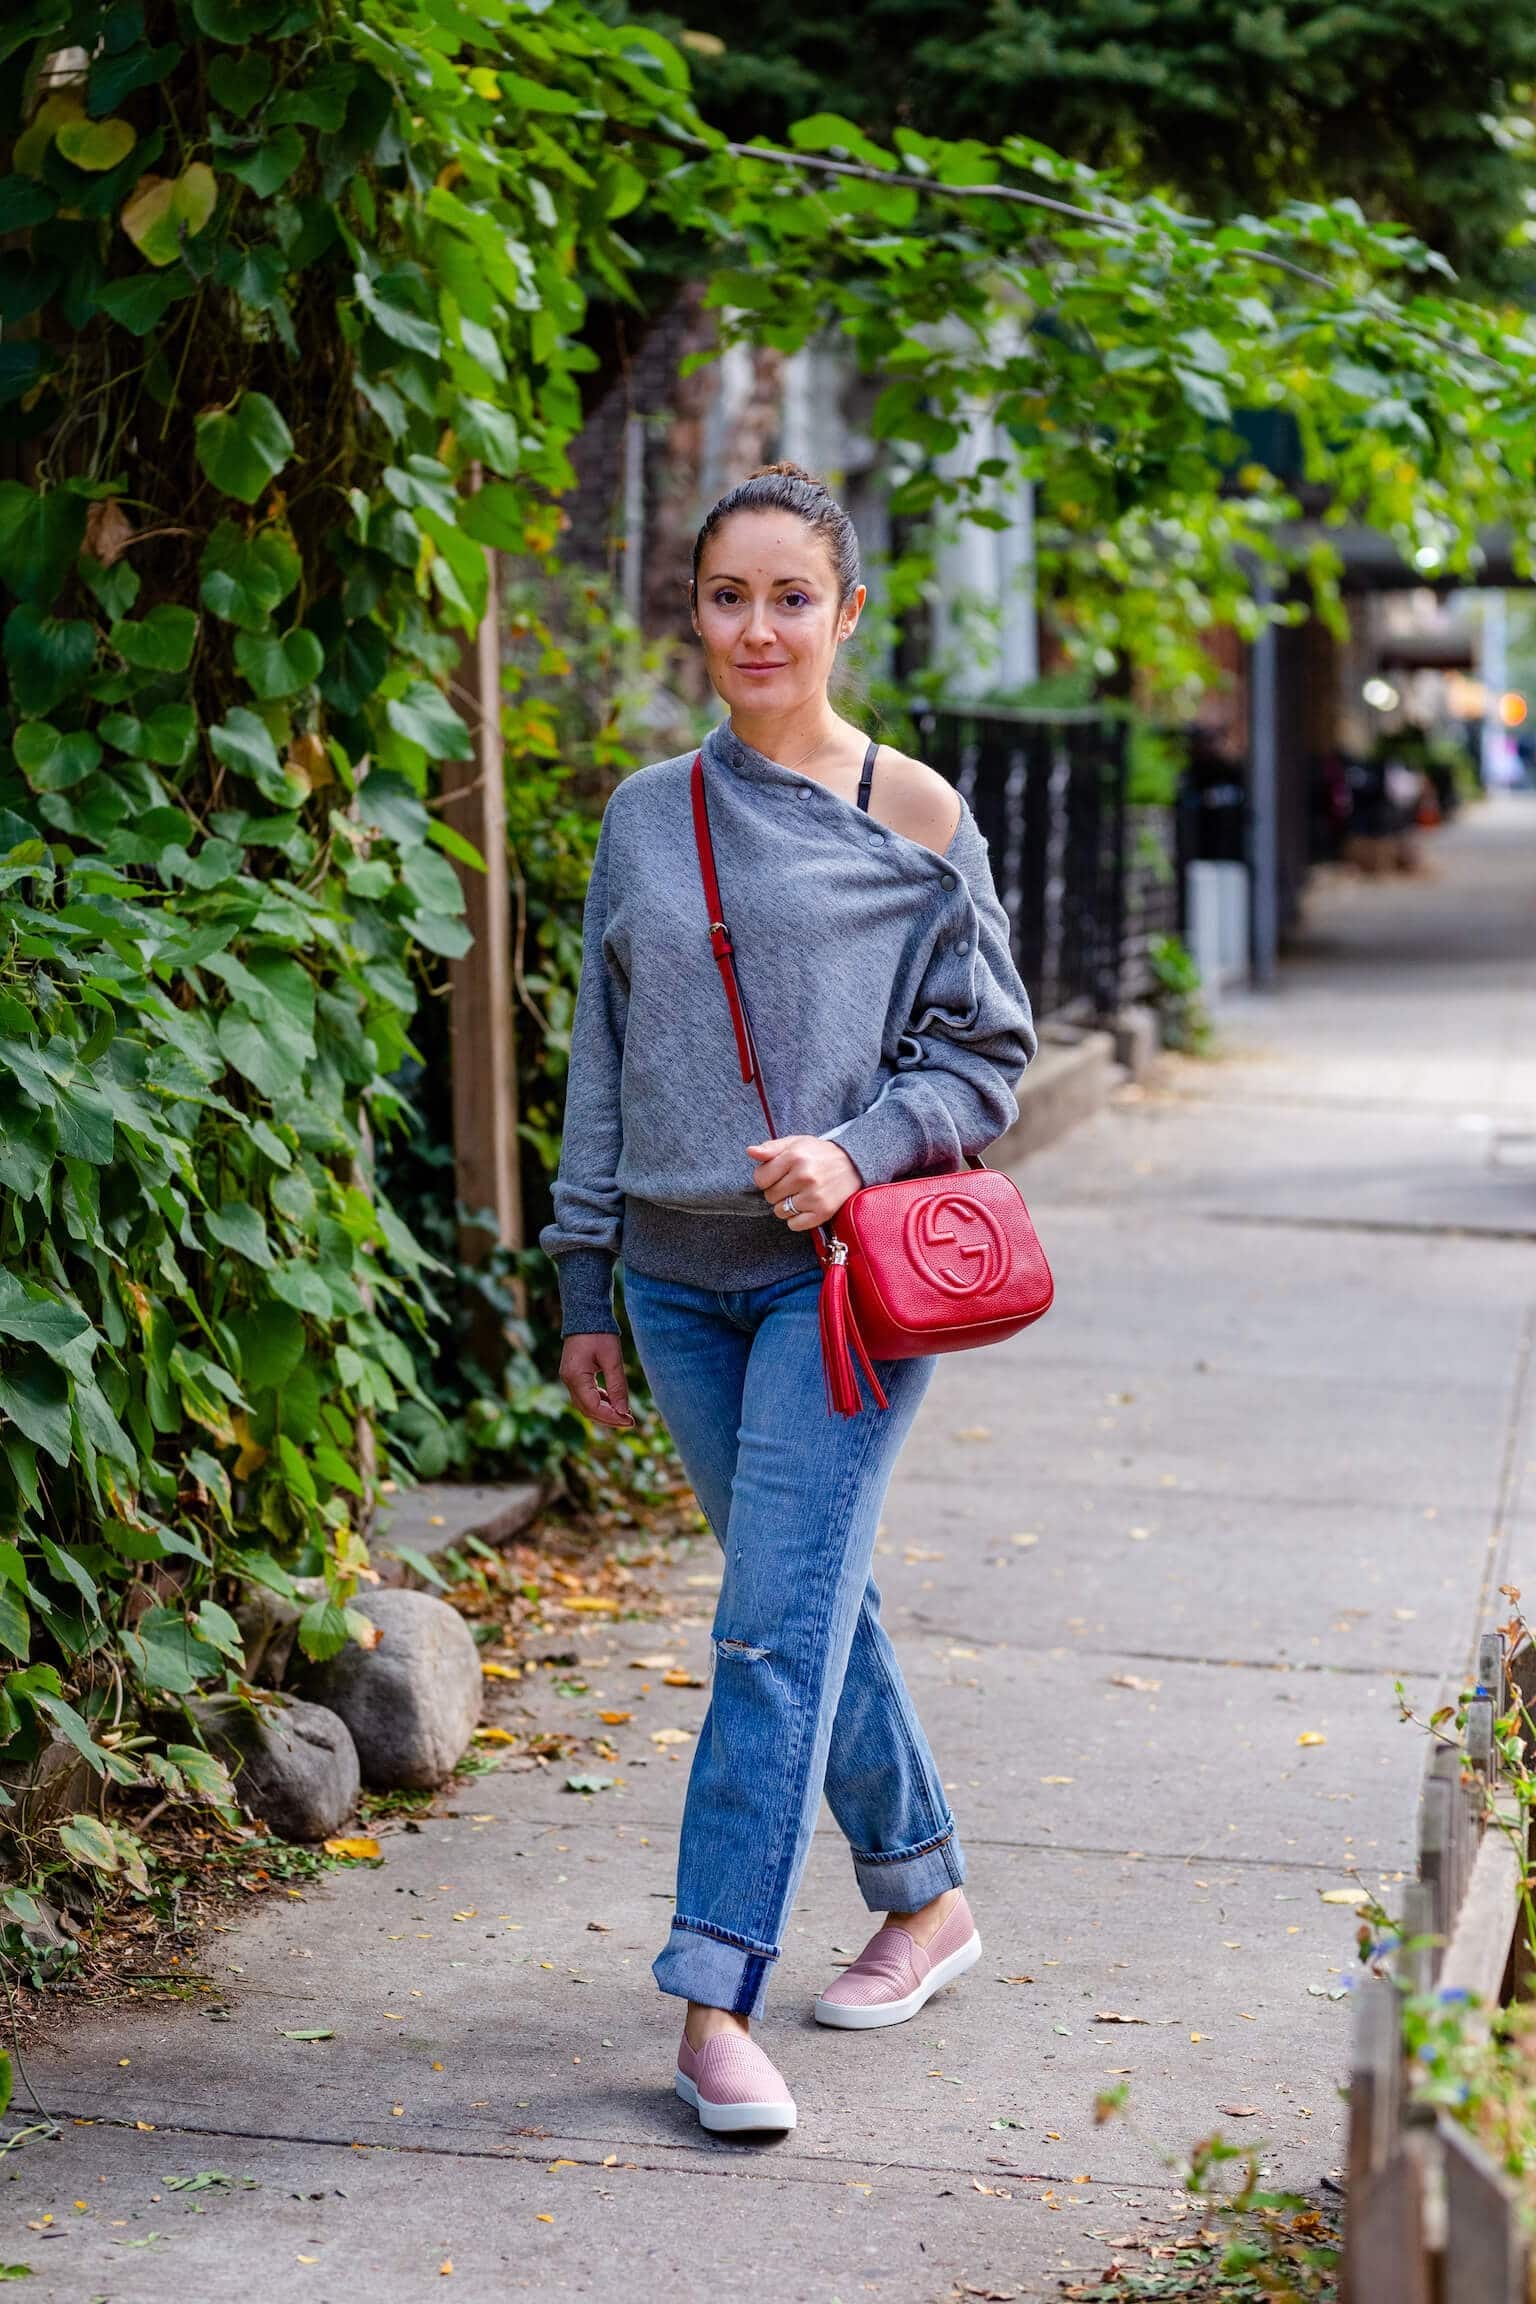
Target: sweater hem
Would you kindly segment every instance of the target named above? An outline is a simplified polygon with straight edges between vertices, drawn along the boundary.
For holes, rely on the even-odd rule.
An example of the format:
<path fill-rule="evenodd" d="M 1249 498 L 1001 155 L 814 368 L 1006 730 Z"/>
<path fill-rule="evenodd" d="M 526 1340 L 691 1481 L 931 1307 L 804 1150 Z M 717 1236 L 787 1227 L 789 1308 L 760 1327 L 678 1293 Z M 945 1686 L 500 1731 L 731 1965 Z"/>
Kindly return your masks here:
<path fill-rule="evenodd" d="M 765 1286 L 795 1271 L 821 1269 L 813 1230 L 793 1231 L 773 1214 L 682 1208 L 627 1195 L 622 1235 L 621 1264 L 641 1275 L 724 1291 Z"/>

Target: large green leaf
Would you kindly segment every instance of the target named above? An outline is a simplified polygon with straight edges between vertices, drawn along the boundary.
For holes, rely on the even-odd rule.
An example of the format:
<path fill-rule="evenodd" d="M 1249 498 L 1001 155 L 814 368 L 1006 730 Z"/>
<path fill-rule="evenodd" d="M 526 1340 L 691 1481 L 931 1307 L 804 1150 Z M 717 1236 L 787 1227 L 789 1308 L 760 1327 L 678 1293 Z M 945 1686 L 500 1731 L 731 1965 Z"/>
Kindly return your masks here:
<path fill-rule="evenodd" d="M 17 762 L 34 791 L 61 791 L 80 782 L 97 767 L 101 758 L 101 745 L 88 730 L 63 733 L 47 721 L 26 721 L 17 729 L 13 742 Z"/>
<path fill-rule="evenodd" d="M 292 805 L 304 795 L 302 786 L 284 769 L 265 723 L 246 707 L 234 707 L 220 724 L 208 730 L 208 740 L 217 757 L 239 774 L 253 781 L 264 797 L 281 806 Z"/>
<path fill-rule="evenodd" d="M 22 1343 L 38 1345 L 51 1357 L 67 1365 L 78 1364 L 76 1348 L 85 1340 L 97 1337 L 90 1318 L 74 1306 L 65 1303 L 34 1282 L 26 1281 L 9 1271 L 0 1268 L 0 1334 L 8 1345 Z"/>
<path fill-rule="evenodd" d="M 324 660 L 323 648 L 315 634 L 299 626 L 283 635 L 268 633 L 239 633 L 234 644 L 235 661 L 255 694 L 261 700 L 276 700 L 291 696 L 316 681 Z"/>
<path fill-rule="evenodd" d="M 203 1639 L 177 1610 L 167 1607 L 153 1607 L 137 1618 L 133 1626 L 120 1634 L 120 1646 L 132 1669 L 147 1687 L 175 1694 L 190 1694 L 199 1684 L 223 1670 L 218 1651 Z"/>
<path fill-rule="evenodd" d="M 216 488 L 244 503 L 253 504 L 291 457 L 295 445 L 292 434 L 274 402 L 262 392 L 245 391 L 229 409 L 198 416 L 196 420 L 196 458 Z"/>
<path fill-rule="evenodd" d="M 103 172 L 117 166 L 132 150 L 136 141 L 136 132 L 127 120 L 120 118 L 66 121 L 55 135 L 55 147 L 74 166 L 88 172 Z"/>
<path fill-rule="evenodd" d="M 192 15 L 199 28 L 210 38 L 240 49 L 269 31 L 287 11 L 291 0 L 192 0 Z"/>
<path fill-rule="evenodd" d="M 290 1306 L 271 1301 L 233 1317 L 229 1323 L 240 1358 L 241 1375 L 248 1394 L 272 1389 L 285 1383 L 303 1359 L 307 1338 L 303 1320 Z"/>
<path fill-rule="evenodd" d="M 84 539 L 89 506 L 83 495 L 59 487 L 38 492 L 14 480 L 0 481 L 0 578 L 18 598 L 45 607 L 56 597 L 78 555 Z"/>
<path fill-rule="evenodd" d="M 153 607 L 143 619 L 118 621 L 111 626 L 109 644 L 130 664 L 145 671 L 173 673 L 185 671 L 190 664 L 200 621 L 192 609 L 169 601 Z"/>
<path fill-rule="evenodd" d="M 108 1828 L 97 1818 L 80 1812 L 60 1827 L 59 1836 L 62 1846 L 76 1861 L 109 1873 L 118 1871 L 122 1853 Z"/>
<path fill-rule="evenodd" d="M 395 732 L 421 747 L 431 760 L 472 758 L 473 746 L 468 729 L 440 690 L 424 680 L 411 683 L 404 695 L 388 702 L 385 715 Z"/>
<path fill-rule="evenodd" d="M 270 55 L 260 49 L 232 56 L 216 55 L 208 65 L 207 75 L 209 90 L 216 103 L 237 118 L 243 118 L 267 95 L 272 79 L 272 67 Z"/>
<path fill-rule="evenodd" d="M 248 1203 L 233 1199 L 203 1215 L 204 1228 L 213 1239 L 262 1268 L 270 1267 L 274 1259 L 264 1223 L 258 1211 Z"/>
<path fill-rule="evenodd" d="M 302 564 L 291 540 L 280 530 L 268 528 L 248 538 L 232 521 L 219 523 L 210 537 L 200 563 L 200 593 L 205 606 L 216 616 L 252 632 L 258 632 L 299 580 Z"/>
<path fill-rule="evenodd" d="M 96 650 L 96 632 L 87 621 L 52 617 L 28 601 L 14 607 L 5 625 L 3 653 L 11 674 L 14 700 L 22 714 L 43 717 L 80 689 L 90 672 Z"/>
<path fill-rule="evenodd" d="M 242 182 L 262 200 L 270 199 L 288 180 L 300 165 L 305 155 L 305 142 L 293 126 L 284 126 L 266 138 L 254 151 L 241 158 L 226 158 L 223 164 L 228 172 Z"/>
<path fill-rule="evenodd" d="M 6 1373 L 0 1375 L 0 1413 L 58 1464 L 68 1463 L 72 1447 L 69 1384 L 65 1373 L 44 1350 L 30 1345 L 16 1355 Z"/>

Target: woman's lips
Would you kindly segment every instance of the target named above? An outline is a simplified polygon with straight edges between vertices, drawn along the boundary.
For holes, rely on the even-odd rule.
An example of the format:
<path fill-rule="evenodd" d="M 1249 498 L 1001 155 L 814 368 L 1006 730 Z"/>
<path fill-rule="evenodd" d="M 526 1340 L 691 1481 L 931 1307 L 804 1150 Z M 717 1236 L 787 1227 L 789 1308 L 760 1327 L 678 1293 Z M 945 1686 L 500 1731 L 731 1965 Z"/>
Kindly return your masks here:
<path fill-rule="evenodd" d="M 788 667 L 786 663 L 775 663 L 773 664 L 755 664 L 743 665 L 738 668 L 751 675 L 759 675 Z"/>

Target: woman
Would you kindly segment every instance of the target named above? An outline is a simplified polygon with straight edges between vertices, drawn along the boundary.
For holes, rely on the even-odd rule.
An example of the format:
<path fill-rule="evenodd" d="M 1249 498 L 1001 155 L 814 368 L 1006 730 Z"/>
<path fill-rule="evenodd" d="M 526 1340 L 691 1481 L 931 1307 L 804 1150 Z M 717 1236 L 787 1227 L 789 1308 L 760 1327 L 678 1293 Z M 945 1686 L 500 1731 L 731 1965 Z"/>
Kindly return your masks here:
<path fill-rule="evenodd" d="M 937 1365 L 934 1356 L 873 1362 L 890 1405 L 830 1414 L 823 1388 L 814 1233 L 861 1184 L 962 1166 L 1018 1116 L 1014 1087 L 1037 1043 L 982 836 L 966 803 L 936 771 L 866 738 L 830 706 L 827 681 L 866 600 L 853 524 L 824 486 L 791 463 L 766 466 L 715 504 L 695 540 L 690 605 L 712 683 L 730 712 L 701 746 L 721 895 L 769 1095 L 785 1135 L 764 1141 L 754 1088 L 743 1083 L 697 866 L 689 787 L 692 752 L 636 770 L 609 797 L 591 871 L 555 1212 L 539 1243 L 557 1261 L 562 1297 L 562 1378 L 581 1411 L 604 1425 L 632 1424 L 611 1291 L 615 1260 L 641 1366 L 726 1560 L 713 1629 L 714 1679 L 687 1786 L 672 1929 L 653 1969 L 662 1990 L 688 2002 L 675 2086 L 711 2131 L 785 2130 L 796 2120 L 788 2085 L 752 2036 L 824 1795 L 847 1838 L 864 1903 L 887 1917 L 859 1958 L 814 2004 L 821 2023 L 855 2029 L 901 2022 L 980 1956 L 952 1813 L 883 1625 L 870 1563 L 886 1484 Z"/>

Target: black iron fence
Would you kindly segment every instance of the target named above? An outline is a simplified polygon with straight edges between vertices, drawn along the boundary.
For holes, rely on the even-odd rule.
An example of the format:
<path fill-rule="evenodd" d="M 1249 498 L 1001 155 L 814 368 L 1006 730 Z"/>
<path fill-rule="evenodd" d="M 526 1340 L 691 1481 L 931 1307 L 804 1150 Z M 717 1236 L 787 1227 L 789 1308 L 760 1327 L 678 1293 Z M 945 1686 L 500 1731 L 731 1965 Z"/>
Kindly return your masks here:
<path fill-rule="evenodd" d="M 1178 927 L 1177 877 L 1172 864 L 1170 811 L 1128 807 L 1125 722 L 1094 711 L 1039 712 L 924 705 L 914 708 L 923 756 L 960 789 L 988 841 L 996 886 L 1011 921 L 1014 956 L 1038 1017 L 1107 1017 L 1151 987 L 1148 946 L 1155 936 Z"/>

